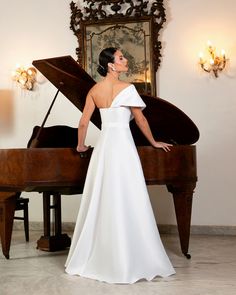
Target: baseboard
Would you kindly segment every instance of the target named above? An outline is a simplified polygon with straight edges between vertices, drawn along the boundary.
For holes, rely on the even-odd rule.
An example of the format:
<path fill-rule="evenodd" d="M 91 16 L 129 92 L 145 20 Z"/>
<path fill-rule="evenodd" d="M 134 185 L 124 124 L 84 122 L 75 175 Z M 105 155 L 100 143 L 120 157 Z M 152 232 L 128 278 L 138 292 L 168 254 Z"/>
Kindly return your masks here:
<path fill-rule="evenodd" d="M 191 228 L 191 234 L 196 235 L 228 235 L 236 235 L 236 226 L 220 226 L 210 225 L 212 226 L 206 225 L 192 225 Z M 162 234 L 177 234 L 178 230 L 176 225 L 158 225 L 159 232 Z M 43 233 L 43 223 L 41 222 L 30 222 L 29 225 L 29 230 L 32 231 L 42 231 Z M 75 224 L 76 223 L 70 222 L 64 222 L 62 225 L 63 232 L 73 232 Z M 15 221 L 14 224 L 13 230 L 22 230 L 24 229 L 23 224 L 23 222 L 19 221 Z"/>
<path fill-rule="evenodd" d="M 236 226 L 220 226 L 210 225 L 212 226 L 206 225 L 192 225 L 191 228 L 191 234 L 194 235 L 220 235 L 224 236 L 229 235 L 231 236 L 236 235 Z M 177 234 L 178 232 L 178 230 L 177 225 L 160 225 L 158 226 L 160 234 Z"/>

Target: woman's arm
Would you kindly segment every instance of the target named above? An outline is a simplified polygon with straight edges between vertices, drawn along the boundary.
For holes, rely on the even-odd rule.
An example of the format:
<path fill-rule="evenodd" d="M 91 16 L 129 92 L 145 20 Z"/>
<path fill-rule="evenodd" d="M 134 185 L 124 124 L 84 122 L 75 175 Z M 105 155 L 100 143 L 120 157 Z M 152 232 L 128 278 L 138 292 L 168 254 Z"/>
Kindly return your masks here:
<path fill-rule="evenodd" d="M 144 116 L 140 107 L 131 107 L 131 110 L 134 117 L 135 121 L 137 125 L 140 129 L 144 135 L 153 147 L 157 148 L 161 148 L 167 152 L 168 151 L 170 151 L 170 146 L 172 146 L 172 144 L 170 144 L 162 142 L 155 141 L 148 122 L 145 116 Z"/>
<path fill-rule="evenodd" d="M 76 148 L 78 152 L 84 152 L 90 148 L 84 145 L 87 132 L 88 125 L 91 117 L 95 109 L 95 105 L 92 97 L 91 92 L 89 92 L 86 98 L 85 107 L 84 106 L 83 112 L 81 118 L 79 122 L 78 133 L 78 143 L 77 148 Z"/>

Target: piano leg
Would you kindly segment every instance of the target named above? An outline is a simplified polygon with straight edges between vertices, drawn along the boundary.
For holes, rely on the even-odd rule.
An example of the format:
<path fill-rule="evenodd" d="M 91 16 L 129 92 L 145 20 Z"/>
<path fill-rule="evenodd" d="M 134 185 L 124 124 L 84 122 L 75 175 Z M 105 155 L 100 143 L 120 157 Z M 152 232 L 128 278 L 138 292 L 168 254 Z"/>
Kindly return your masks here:
<path fill-rule="evenodd" d="M 63 250 L 70 246 L 71 238 L 66 234 L 62 234 L 61 223 L 61 195 L 58 193 L 54 193 L 52 194 L 48 192 L 43 192 L 43 208 L 44 230 L 44 235 L 40 237 L 40 238 L 37 242 L 37 249 L 51 252 L 56 251 Z M 53 209 L 54 216 L 53 220 L 54 230 L 53 234 L 51 234 L 51 209 Z M 53 203 L 51 206 L 51 195 L 53 198 Z"/>
<path fill-rule="evenodd" d="M 2 251 L 4 255 L 7 259 L 9 259 L 9 255 L 11 239 L 12 235 L 13 224 L 15 209 L 17 196 L 18 195 L 13 192 L 1 192 L 0 195 L 0 232 L 2 248 Z"/>
<path fill-rule="evenodd" d="M 174 185 L 170 184 L 172 185 L 167 185 L 168 191 L 172 193 L 174 201 L 176 217 L 177 221 L 179 235 L 182 253 L 190 260 L 191 256 L 188 252 L 189 247 L 190 231 L 191 223 L 192 201 L 193 192 L 196 184 L 180 185 Z"/>

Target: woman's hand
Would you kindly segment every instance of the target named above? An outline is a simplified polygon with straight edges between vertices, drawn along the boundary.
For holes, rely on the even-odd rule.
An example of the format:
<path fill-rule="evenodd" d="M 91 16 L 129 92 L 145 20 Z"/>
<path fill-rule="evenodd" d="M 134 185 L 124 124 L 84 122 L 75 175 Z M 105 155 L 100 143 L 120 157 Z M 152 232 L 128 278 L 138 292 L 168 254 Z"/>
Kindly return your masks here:
<path fill-rule="evenodd" d="M 159 142 L 155 141 L 155 144 L 154 142 L 153 147 L 157 148 L 161 148 L 166 152 L 170 151 L 170 147 L 174 145 L 163 142 Z"/>
<path fill-rule="evenodd" d="M 87 146 L 83 145 L 85 146 L 77 146 L 76 150 L 78 151 L 76 152 L 86 152 L 90 147 L 91 146 Z"/>

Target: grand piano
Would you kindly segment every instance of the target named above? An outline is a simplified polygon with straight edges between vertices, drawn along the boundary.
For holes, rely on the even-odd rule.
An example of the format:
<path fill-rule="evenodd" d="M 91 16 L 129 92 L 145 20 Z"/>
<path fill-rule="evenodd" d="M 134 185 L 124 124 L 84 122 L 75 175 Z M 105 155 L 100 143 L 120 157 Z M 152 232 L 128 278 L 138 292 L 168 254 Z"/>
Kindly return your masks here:
<path fill-rule="evenodd" d="M 75 148 L 77 144 L 77 128 L 61 125 L 45 127 L 45 122 L 60 91 L 82 112 L 85 102 L 86 95 L 95 82 L 79 65 L 70 55 L 33 61 L 33 65 L 58 89 L 41 126 L 35 126 L 26 148 L 12 149 L 0 149 L 0 231 L 3 255 L 9 260 L 9 255 L 15 205 L 20 192 L 37 192 L 42 193 L 43 201 L 43 212 L 44 232 L 37 242 L 37 249 L 48 251 L 55 251 L 64 249 L 70 246 L 70 238 L 66 233 L 62 233 L 61 206 L 61 195 L 82 194 L 87 170 L 93 148 L 84 153 L 77 153 Z M 153 149 L 132 120 L 130 126 L 141 161 L 147 185 L 165 184 L 173 197 L 182 253 L 188 258 L 192 257 L 188 254 L 191 221 L 192 199 L 197 180 L 196 165 L 196 146 L 192 145 L 199 139 L 199 131 L 189 117 L 179 109 L 163 99 L 146 95 L 141 95 L 147 106 L 144 111 L 156 139 L 173 144 L 172 151 L 167 153 L 160 149 Z M 91 120 L 97 127 L 101 127 L 99 111 L 95 110 Z"/>

